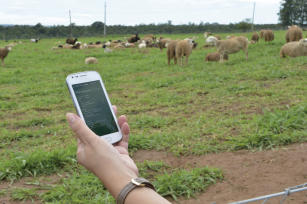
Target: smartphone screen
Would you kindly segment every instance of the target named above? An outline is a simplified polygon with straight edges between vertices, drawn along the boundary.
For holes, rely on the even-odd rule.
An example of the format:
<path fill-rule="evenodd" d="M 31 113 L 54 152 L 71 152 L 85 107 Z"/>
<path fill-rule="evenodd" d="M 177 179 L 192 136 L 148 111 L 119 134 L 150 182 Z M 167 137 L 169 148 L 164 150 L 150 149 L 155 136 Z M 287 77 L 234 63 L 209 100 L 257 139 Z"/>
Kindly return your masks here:
<path fill-rule="evenodd" d="M 74 92 L 78 102 L 85 121 L 88 127 L 95 133 L 99 136 L 101 136 L 117 132 L 119 131 L 111 111 L 109 107 L 108 102 L 105 95 L 99 80 L 94 81 L 77 84 L 72 85 Z"/>

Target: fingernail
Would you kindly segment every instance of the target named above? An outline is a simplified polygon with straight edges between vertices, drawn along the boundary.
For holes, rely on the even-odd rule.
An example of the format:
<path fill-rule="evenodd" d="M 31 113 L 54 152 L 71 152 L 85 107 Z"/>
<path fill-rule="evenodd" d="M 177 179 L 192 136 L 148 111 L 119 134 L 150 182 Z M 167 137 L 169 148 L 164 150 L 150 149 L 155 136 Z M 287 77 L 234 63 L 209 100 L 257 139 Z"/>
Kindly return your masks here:
<path fill-rule="evenodd" d="M 73 124 L 76 118 L 75 118 L 74 114 L 70 113 L 67 113 L 67 116 L 66 114 L 68 122 L 71 124 Z"/>

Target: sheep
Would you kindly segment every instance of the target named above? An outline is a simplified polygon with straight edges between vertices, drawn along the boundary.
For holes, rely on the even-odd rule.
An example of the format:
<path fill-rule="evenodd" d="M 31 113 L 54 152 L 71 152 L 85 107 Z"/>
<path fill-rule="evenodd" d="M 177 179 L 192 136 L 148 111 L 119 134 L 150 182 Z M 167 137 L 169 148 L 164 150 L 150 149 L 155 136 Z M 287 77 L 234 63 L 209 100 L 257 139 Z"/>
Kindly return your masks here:
<path fill-rule="evenodd" d="M 70 48 L 75 49 L 80 49 L 81 45 L 81 42 L 77 42 Z"/>
<path fill-rule="evenodd" d="M 146 48 L 146 43 L 143 39 L 140 44 L 139 43 L 138 48 L 143 49 L 141 48 Z"/>
<path fill-rule="evenodd" d="M 280 53 L 280 57 L 283 58 L 285 58 L 287 56 L 294 57 L 303 56 L 307 56 L 307 38 L 303 39 L 299 40 L 301 41 L 295 41 L 287 43 L 281 47 Z"/>
<path fill-rule="evenodd" d="M 104 44 L 102 48 L 104 48 L 104 53 L 111 53 L 113 50 L 109 48 L 105 45 Z"/>
<path fill-rule="evenodd" d="M 12 48 L 8 46 L 3 47 L 5 48 L 0 48 L 0 57 L 2 62 L 2 66 L 5 66 L 4 61 L 5 58 L 11 50 Z"/>
<path fill-rule="evenodd" d="M 182 66 L 183 64 L 183 58 L 185 55 L 185 65 L 189 64 L 188 63 L 188 59 L 189 57 L 192 52 L 193 42 L 190 40 L 181 40 L 177 42 L 176 47 L 176 57 L 179 61 L 179 65 Z"/>
<path fill-rule="evenodd" d="M 101 44 L 96 44 L 98 45 L 94 44 L 90 44 L 92 45 L 89 45 L 86 47 L 90 49 L 95 48 L 101 48 L 104 46 Z"/>
<path fill-rule="evenodd" d="M 230 54 L 235 53 L 241 50 L 241 49 L 245 52 L 246 58 L 247 61 L 248 57 L 248 40 L 246 37 L 242 36 L 238 36 L 231 39 L 222 40 L 218 40 L 216 43 L 217 50 L 220 55 L 220 62 L 223 62 L 224 56 L 226 54 Z"/>
<path fill-rule="evenodd" d="M 210 32 L 205 32 L 204 35 L 205 40 L 208 36 L 212 35 L 212 33 Z"/>
<path fill-rule="evenodd" d="M 220 54 L 218 52 L 214 52 L 212 53 L 208 53 L 205 59 L 205 61 L 219 61 L 220 59 Z M 228 55 L 226 54 L 224 54 L 223 58 L 224 60 L 228 60 Z"/>
<path fill-rule="evenodd" d="M 213 36 L 209 36 L 208 38 L 207 36 L 206 43 L 207 45 L 211 46 L 215 46 L 216 45 L 216 41 L 219 40 L 217 38 Z"/>
<path fill-rule="evenodd" d="M 135 44 L 133 43 L 129 43 L 127 42 L 123 45 L 127 48 L 134 48 L 135 46 Z"/>
<path fill-rule="evenodd" d="M 303 38 L 303 33 L 301 28 L 295 25 L 293 25 L 288 27 L 288 30 L 285 37 L 286 38 L 286 42 L 298 41 Z"/>
<path fill-rule="evenodd" d="M 74 45 L 78 40 L 77 38 L 73 39 L 74 38 L 67 38 L 66 41 L 67 45 L 68 44 Z"/>
<path fill-rule="evenodd" d="M 98 62 L 97 58 L 93 57 L 87 57 L 85 60 L 85 64 L 97 64 Z"/>
<path fill-rule="evenodd" d="M 198 43 L 195 42 L 194 37 L 192 38 L 186 38 L 183 40 L 188 40 L 192 42 L 193 46 L 192 48 L 195 49 L 197 47 Z"/>
<path fill-rule="evenodd" d="M 167 53 L 168 65 L 170 65 L 171 58 L 172 59 L 174 59 L 174 64 L 177 64 L 176 49 L 176 45 L 178 41 L 177 40 L 173 40 L 169 42 L 167 49 Z"/>
<path fill-rule="evenodd" d="M 275 40 L 274 39 L 274 34 L 272 30 L 264 30 L 263 33 L 263 37 L 266 43 L 267 42 Z"/>
<path fill-rule="evenodd" d="M 130 43 L 134 43 L 138 41 L 139 40 L 141 39 L 139 37 L 137 32 L 136 34 L 130 37 L 130 39 L 129 37 L 127 41 Z"/>
<path fill-rule="evenodd" d="M 260 31 L 260 37 L 261 39 L 265 36 L 264 35 L 265 30 L 263 29 L 261 30 Z"/>
<path fill-rule="evenodd" d="M 251 38 L 251 42 L 252 41 L 255 43 L 259 41 L 259 37 L 258 33 L 254 32 Z"/>
<path fill-rule="evenodd" d="M 164 50 L 162 49 L 168 47 L 166 45 L 172 40 L 169 38 L 161 38 L 163 39 L 159 38 L 161 39 L 158 41 L 158 46 L 160 49 L 160 51 Z"/>
<path fill-rule="evenodd" d="M 153 41 L 157 40 L 156 39 L 156 35 L 155 37 L 153 34 L 147 34 L 149 35 L 145 35 L 144 38 L 145 40 L 145 38 L 150 39 Z"/>
<path fill-rule="evenodd" d="M 39 43 L 37 42 L 41 39 L 37 38 L 38 39 L 33 38 L 29 40 L 31 41 L 29 42 L 35 43 Z"/>

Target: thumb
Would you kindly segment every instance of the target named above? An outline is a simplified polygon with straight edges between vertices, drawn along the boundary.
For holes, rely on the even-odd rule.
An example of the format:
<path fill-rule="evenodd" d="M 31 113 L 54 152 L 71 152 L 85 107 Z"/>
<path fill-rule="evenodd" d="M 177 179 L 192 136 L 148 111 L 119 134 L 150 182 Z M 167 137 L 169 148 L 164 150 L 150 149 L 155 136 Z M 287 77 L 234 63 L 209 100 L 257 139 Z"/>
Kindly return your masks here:
<path fill-rule="evenodd" d="M 75 134 L 78 139 L 79 139 L 84 143 L 91 143 L 97 139 L 98 138 L 97 135 L 90 130 L 85 123 L 80 117 L 75 114 L 71 113 L 67 113 L 66 116 L 68 122 L 72 130 Z"/>

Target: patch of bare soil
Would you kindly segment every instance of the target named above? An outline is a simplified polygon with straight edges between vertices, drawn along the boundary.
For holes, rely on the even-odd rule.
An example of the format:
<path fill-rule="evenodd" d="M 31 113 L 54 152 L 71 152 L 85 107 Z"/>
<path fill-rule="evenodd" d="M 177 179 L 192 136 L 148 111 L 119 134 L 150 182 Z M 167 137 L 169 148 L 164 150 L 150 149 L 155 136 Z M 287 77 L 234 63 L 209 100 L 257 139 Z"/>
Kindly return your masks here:
<path fill-rule="evenodd" d="M 221 169 L 224 173 L 224 178 L 223 182 L 218 183 L 209 187 L 206 192 L 198 195 L 193 199 L 186 200 L 181 198 L 177 203 L 194 204 L 198 204 L 226 203 L 248 199 L 255 197 L 281 192 L 286 188 L 302 184 L 307 182 L 307 143 L 292 145 L 275 150 L 256 152 L 245 151 L 229 152 L 199 156 L 176 157 L 169 153 L 152 151 L 139 151 L 134 154 L 134 159 L 140 162 L 146 160 L 162 160 L 169 165 L 173 167 L 181 167 L 185 168 L 209 166 Z M 292 194 L 288 197 L 284 203 L 307 204 L 307 192 L 303 191 Z M 279 203 L 281 196 L 276 199 L 270 199 L 265 204 Z M 264 201 L 259 201 L 253 203 L 261 203 Z"/>

